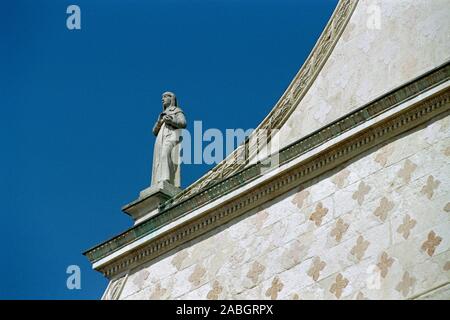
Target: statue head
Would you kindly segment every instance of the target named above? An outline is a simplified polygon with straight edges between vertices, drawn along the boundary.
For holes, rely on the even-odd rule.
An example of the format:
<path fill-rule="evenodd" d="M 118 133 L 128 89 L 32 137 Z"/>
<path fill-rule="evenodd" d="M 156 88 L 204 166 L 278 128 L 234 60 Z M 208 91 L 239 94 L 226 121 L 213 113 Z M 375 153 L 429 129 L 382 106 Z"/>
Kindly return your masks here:
<path fill-rule="evenodd" d="M 171 92 L 166 92 L 162 94 L 162 100 L 163 108 L 164 110 L 169 107 L 172 106 L 178 106 L 177 104 L 177 100 L 175 94 Z"/>

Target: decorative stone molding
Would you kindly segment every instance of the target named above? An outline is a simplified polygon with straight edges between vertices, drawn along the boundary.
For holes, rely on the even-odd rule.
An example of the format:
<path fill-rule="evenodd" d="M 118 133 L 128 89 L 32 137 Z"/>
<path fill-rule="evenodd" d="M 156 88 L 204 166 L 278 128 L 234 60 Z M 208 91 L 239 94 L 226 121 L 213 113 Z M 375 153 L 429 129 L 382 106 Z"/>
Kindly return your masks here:
<path fill-rule="evenodd" d="M 330 19 L 307 59 L 282 96 L 268 115 L 246 140 L 246 141 L 215 167 L 179 194 L 167 201 L 171 204 L 175 204 L 212 185 L 218 181 L 230 176 L 245 167 L 254 156 L 260 151 L 257 144 L 258 139 L 253 136 L 263 131 L 267 135 L 266 140 L 270 141 L 273 130 L 280 129 L 285 122 L 307 92 L 327 60 L 345 28 L 358 2 L 357 0 L 340 0 Z"/>
<path fill-rule="evenodd" d="M 450 62 L 441 66 L 337 120 L 281 150 L 279 154 L 280 164 L 289 163 L 308 151 L 317 148 L 329 140 L 333 139 L 356 127 L 369 123 L 361 132 L 340 141 L 295 165 L 285 172 L 279 174 L 247 191 L 243 192 L 236 198 L 217 207 L 158 236 L 151 240 L 116 257 L 107 263 L 103 263 L 96 268 L 109 278 L 145 262 L 153 259 L 183 243 L 197 237 L 270 200 L 306 182 L 381 143 L 450 110 L 450 90 L 448 86 L 426 98 L 422 99 L 420 95 L 448 81 L 450 77 Z M 196 209 L 237 189 L 261 176 L 261 163 L 256 163 L 209 188 L 176 205 L 166 208 L 161 214 L 90 250 L 85 253 L 91 262 L 96 262 L 131 244 L 135 241 L 158 230 L 168 223 L 177 219 Z M 376 117 L 387 113 L 396 106 L 406 103 L 418 97 L 418 101 L 396 114 L 388 116 L 381 121 L 370 123 Z"/>
<path fill-rule="evenodd" d="M 121 276 L 114 280 L 110 281 L 110 282 L 102 298 L 102 300 L 118 300 L 127 280 L 128 276 L 128 274 Z"/>
<path fill-rule="evenodd" d="M 128 204 L 122 208 L 122 211 L 129 215 L 135 221 L 135 225 L 157 214 L 158 214 L 158 206 L 166 200 L 172 197 L 182 190 L 172 185 L 166 181 L 161 181 L 141 191 L 138 199 Z"/>

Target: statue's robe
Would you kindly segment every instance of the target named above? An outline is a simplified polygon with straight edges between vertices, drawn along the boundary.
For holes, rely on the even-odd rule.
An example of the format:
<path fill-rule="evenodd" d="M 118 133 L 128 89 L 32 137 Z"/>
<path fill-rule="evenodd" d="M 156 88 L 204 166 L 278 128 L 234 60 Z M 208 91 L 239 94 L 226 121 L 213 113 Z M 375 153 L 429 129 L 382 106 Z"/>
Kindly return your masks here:
<path fill-rule="evenodd" d="M 177 187 L 181 187 L 180 176 L 180 143 L 181 129 L 186 127 L 186 120 L 183 112 L 178 106 L 170 106 L 162 113 L 172 117 L 172 123 L 170 124 L 164 122 L 161 126 L 157 135 L 154 147 L 152 174 L 152 180 L 151 184 L 154 185 L 161 181 L 166 181 Z"/>

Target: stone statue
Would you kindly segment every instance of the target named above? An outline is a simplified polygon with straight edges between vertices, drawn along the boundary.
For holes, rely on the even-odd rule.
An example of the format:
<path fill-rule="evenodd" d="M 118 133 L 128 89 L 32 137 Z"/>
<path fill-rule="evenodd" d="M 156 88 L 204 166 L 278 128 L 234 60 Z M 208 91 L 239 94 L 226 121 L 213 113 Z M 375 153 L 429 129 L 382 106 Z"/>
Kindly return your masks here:
<path fill-rule="evenodd" d="M 162 96 L 162 100 L 163 110 L 153 128 L 153 134 L 157 137 L 154 148 L 152 175 L 152 186 L 164 181 L 176 187 L 180 188 L 180 154 L 179 156 L 180 131 L 186 127 L 186 120 L 183 111 L 178 106 L 175 94 L 171 92 L 165 92 Z"/>

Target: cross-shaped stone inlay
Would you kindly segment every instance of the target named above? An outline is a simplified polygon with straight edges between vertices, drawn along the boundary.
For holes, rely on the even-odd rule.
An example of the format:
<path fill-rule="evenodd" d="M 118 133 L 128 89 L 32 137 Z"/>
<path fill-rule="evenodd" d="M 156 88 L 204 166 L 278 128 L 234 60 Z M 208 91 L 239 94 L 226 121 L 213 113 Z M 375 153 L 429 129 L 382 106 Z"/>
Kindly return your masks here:
<path fill-rule="evenodd" d="M 413 288 L 412 288 L 416 282 L 416 280 L 415 278 L 410 276 L 408 272 L 409 271 L 404 272 L 401 282 L 400 281 L 396 287 L 396 290 L 401 293 L 405 297 L 407 297 L 409 293 L 413 291 Z"/>
<path fill-rule="evenodd" d="M 256 261 L 252 264 L 252 265 L 248 273 L 247 272 L 247 277 L 251 279 L 254 284 L 256 284 L 258 281 L 259 276 L 263 273 L 266 268 L 265 267 L 265 266 Z"/>
<path fill-rule="evenodd" d="M 347 286 L 349 282 L 348 279 L 344 278 L 342 274 L 340 273 L 336 276 L 335 283 L 333 283 L 330 289 L 330 292 L 335 295 L 338 299 L 341 297 L 343 289 Z"/>
<path fill-rule="evenodd" d="M 444 271 L 450 271 L 450 261 L 447 261 L 444 266 L 444 268 L 443 266 Z"/>
<path fill-rule="evenodd" d="M 434 253 L 437 246 L 441 243 L 442 239 L 442 238 L 436 235 L 434 231 L 430 231 L 428 235 L 427 240 L 422 244 L 421 248 L 424 252 L 425 250 L 429 256 L 432 256 Z"/>
<path fill-rule="evenodd" d="M 283 284 L 277 275 L 273 280 L 270 288 L 268 288 L 265 294 L 266 296 L 271 298 L 271 300 L 276 300 L 278 296 L 278 294 L 282 289 L 284 285 Z"/>
<path fill-rule="evenodd" d="M 144 285 L 145 279 L 146 281 L 150 273 L 147 270 L 143 269 L 145 270 L 140 271 L 134 279 L 133 282 L 137 287 L 142 288 Z"/>
<path fill-rule="evenodd" d="M 375 156 L 375 161 L 384 167 L 386 164 L 389 157 L 393 153 L 394 149 L 392 145 L 387 145 L 382 148 L 379 151 L 376 157 Z"/>
<path fill-rule="evenodd" d="M 190 276 L 188 280 L 195 286 L 199 286 L 203 278 L 203 277 L 206 273 L 206 269 L 202 266 L 197 264 L 193 272 Z"/>
<path fill-rule="evenodd" d="M 392 265 L 394 261 L 394 259 L 388 256 L 389 255 L 385 252 L 383 252 L 380 257 L 379 262 L 378 260 L 377 267 L 379 268 L 380 272 L 382 278 L 385 278 L 387 274 L 389 269 Z"/>
<path fill-rule="evenodd" d="M 155 289 L 154 289 L 149 298 L 151 300 L 160 300 L 165 293 L 166 295 L 167 289 L 161 287 L 161 283 L 160 285 L 159 281 L 156 285 Z"/>
<path fill-rule="evenodd" d="M 444 206 L 443 210 L 446 212 L 450 213 L 450 202 L 449 202 Z"/>
<path fill-rule="evenodd" d="M 411 177 L 412 173 L 416 170 L 417 166 L 417 165 L 408 159 L 404 162 L 404 163 L 403 167 L 397 172 L 398 177 L 402 178 L 405 184 L 409 183 L 411 181 Z"/>
<path fill-rule="evenodd" d="M 349 224 L 345 223 L 343 219 L 341 218 L 340 217 L 337 221 L 335 226 L 331 231 L 330 235 L 335 238 L 336 241 L 340 242 L 344 233 L 348 230 Z"/>
<path fill-rule="evenodd" d="M 371 189 L 371 187 L 367 185 L 366 185 L 362 180 L 358 186 L 358 189 L 352 196 L 353 199 L 357 201 L 359 205 L 362 205 L 363 202 L 365 197 Z"/>
<path fill-rule="evenodd" d="M 359 291 L 355 298 L 357 300 L 368 300 L 361 291 Z"/>
<path fill-rule="evenodd" d="M 186 251 L 188 250 L 183 250 L 179 252 L 178 252 L 173 259 L 172 258 L 171 264 L 175 266 L 179 272 L 182 268 L 182 265 L 184 261 L 189 255 L 190 254 Z"/>
<path fill-rule="evenodd" d="M 296 205 L 298 209 L 301 209 L 303 206 L 305 201 L 309 195 L 311 193 L 307 190 L 302 190 L 296 194 L 292 200 L 292 203 Z"/>
<path fill-rule="evenodd" d="M 369 242 L 369 241 L 364 240 L 363 236 L 360 235 L 357 240 L 356 244 L 351 250 L 351 254 L 354 256 L 359 260 L 361 260 L 363 257 L 370 243 Z"/>
<path fill-rule="evenodd" d="M 298 264 L 307 253 L 308 249 L 306 246 L 299 241 L 295 240 L 290 242 L 290 243 L 286 245 L 286 249 L 283 253 L 280 258 L 280 262 L 284 268 L 289 269 L 294 266 Z"/>
<path fill-rule="evenodd" d="M 449 157 L 450 157 L 450 147 L 448 147 L 444 150 L 444 154 Z"/>
<path fill-rule="evenodd" d="M 427 178 L 427 182 L 425 186 L 421 189 L 421 193 L 425 194 L 429 200 L 430 199 L 431 199 L 433 195 L 435 190 L 437 189 L 440 184 L 440 181 L 434 178 L 435 177 L 431 175 Z"/>
<path fill-rule="evenodd" d="M 207 299 L 212 300 L 217 300 L 219 296 L 219 295 L 223 290 L 223 288 L 217 280 L 215 280 L 213 284 L 212 289 L 209 291 L 207 295 Z"/>
<path fill-rule="evenodd" d="M 206 275 L 207 271 L 202 265 L 197 264 L 193 272 L 190 276 L 188 280 L 195 286 L 201 285 L 200 284 L 204 276 Z"/>
<path fill-rule="evenodd" d="M 349 176 L 350 172 L 348 169 L 345 169 L 341 171 L 333 177 L 332 181 L 338 188 L 342 188 L 343 187 L 345 183 L 345 179 Z"/>
<path fill-rule="evenodd" d="M 265 210 L 258 212 L 253 218 L 251 224 L 255 226 L 256 230 L 258 230 L 259 231 L 262 227 L 265 221 L 268 217 L 269 215 L 267 211 Z"/>
<path fill-rule="evenodd" d="M 314 222 L 317 227 L 321 225 L 323 217 L 327 214 L 328 210 L 328 208 L 325 208 L 322 203 L 323 202 L 319 202 L 316 206 L 315 210 L 311 215 L 309 219 L 310 220 Z"/>
<path fill-rule="evenodd" d="M 386 219 L 388 214 L 394 207 L 394 202 L 389 201 L 386 197 L 384 197 L 380 200 L 380 204 L 379 205 L 374 212 L 375 217 L 376 215 L 383 223 Z"/>
<path fill-rule="evenodd" d="M 405 240 L 409 237 L 411 229 L 413 229 L 416 225 L 417 221 L 413 219 L 407 214 L 403 219 L 403 223 L 397 228 L 397 232 L 401 234 Z"/>
<path fill-rule="evenodd" d="M 320 272 L 325 268 L 326 264 L 324 261 L 321 261 L 320 257 L 314 257 L 312 264 L 310 268 L 307 273 L 314 281 L 317 281 L 320 275 Z"/>

